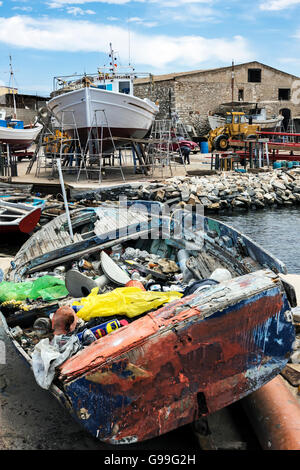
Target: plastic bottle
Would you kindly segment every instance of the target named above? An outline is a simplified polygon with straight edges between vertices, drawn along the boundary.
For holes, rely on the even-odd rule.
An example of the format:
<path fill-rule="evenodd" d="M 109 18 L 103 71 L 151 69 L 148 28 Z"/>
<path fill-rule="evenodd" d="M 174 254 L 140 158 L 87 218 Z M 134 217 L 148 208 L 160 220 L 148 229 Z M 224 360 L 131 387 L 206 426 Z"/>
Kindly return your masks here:
<path fill-rule="evenodd" d="M 93 336 L 94 335 L 95 339 L 98 339 L 110 333 L 115 330 L 119 329 L 119 328 L 128 324 L 127 320 L 120 320 L 114 319 L 96 326 L 91 328 L 90 330 L 85 330 L 77 335 L 80 341 L 84 340 L 83 339 L 83 336 L 86 331 L 92 332 Z M 89 333 L 89 337 L 90 339 L 90 335 Z"/>

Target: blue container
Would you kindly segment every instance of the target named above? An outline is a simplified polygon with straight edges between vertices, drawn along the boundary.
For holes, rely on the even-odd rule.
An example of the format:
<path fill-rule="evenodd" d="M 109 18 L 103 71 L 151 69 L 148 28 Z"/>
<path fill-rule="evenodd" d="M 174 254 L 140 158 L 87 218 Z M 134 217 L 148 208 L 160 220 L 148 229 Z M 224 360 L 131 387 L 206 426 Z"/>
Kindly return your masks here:
<path fill-rule="evenodd" d="M 291 161 L 287 162 L 287 168 L 293 168 L 294 164 L 293 166 L 293 162 L 289 162 Z"/>
<path fill-rule="evenodd" d="M 277 161 L 273 163 L 273 169 L 276 169 L 281 168 L 281 162 L 279 161 Z"/>
<path fill-rule="evenodd" d="M 208 144 L 208 142 L 204 141 L 205 142 L 201 142 L 200 145 L 201 153 L 209 153 Z"/>

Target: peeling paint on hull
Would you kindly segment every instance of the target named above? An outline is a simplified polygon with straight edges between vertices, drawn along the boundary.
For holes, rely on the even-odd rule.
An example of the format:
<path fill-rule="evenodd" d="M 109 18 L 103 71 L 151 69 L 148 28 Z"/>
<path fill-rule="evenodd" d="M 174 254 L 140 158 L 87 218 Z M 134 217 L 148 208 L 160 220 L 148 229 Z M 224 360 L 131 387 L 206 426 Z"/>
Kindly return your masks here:
<path fill-rule="evenodd" d="M 101 440 L 118 445 L 132 439 L 140 441 L 163 434 L 227 406 L 259 388 L 277 375 L 287 363 L 294 337 L 293 325 L 285 319 L 285 313 L 289 308 L 287 299 L 281 288 L 278 278 L 262 271 L 260 276 L 256 274 L 243 276 L 227 283 L 227 296 L 232 297 L 231 305 L 225 306 L 224 295 L 219 294 L 220 309 L 213 311 L 213 306 L 217 305 L 214 295 L 190 296 L 184 301 L 177 301 L 135 321 L 134 331 L 129 334 L 130 325 L 115 332 L 90 346 L 82 353 L 68 360 L 61 368 L 61 376 L 66 394 L 72 405 L 74 417 L 90 432 Z M 83 408 L 88 411 L 89 419 L 80 420 L 76 411 Z M 113 346 L 118 338 L 118 347 Z"/>

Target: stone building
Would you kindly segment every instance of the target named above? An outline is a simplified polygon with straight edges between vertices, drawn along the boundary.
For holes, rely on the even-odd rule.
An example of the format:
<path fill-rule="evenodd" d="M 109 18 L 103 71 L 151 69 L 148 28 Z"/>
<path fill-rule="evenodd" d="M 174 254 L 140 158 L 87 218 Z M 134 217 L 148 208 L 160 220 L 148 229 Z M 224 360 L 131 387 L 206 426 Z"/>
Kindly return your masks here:
<path fill-rule="evenodd" d="M 37 115 L 39 109 L 45 106 L 49 98 L 43 97 L 37 95 L 33 95 L 23 94 L 18 93 L 18 89 L 10 87 L 0 86 L 0 108 L 6 110 L 6 116 L 11 116 L 14 112 L 14 100 L 15 100 L 17 112 L 17 118 L 24 121 L 25 126 L 26 125 L 33 121 Z"/>
<path fill-rule="evenodd" d="M 160 112 L 157 119 L 167 119 L 171 117 L 173 112 L 177 113 L 182 122 L 192 125 L 199 130 L 208 125 L 207 114 L 220 113 L 231 110 L 232 99 L 234 101 L 236 110 L 241 109 L 246 112 L 257 104 L 260 108 L 265 108 L 268 119 L 282 113 L 285 118 L 284 123 L 286 127 L 290 119 L 300 115 L 300 78 L 255 61 L 242 64 L 220 68 L 168 74 L 136 79 L 134 85 L 134 92 L 136 96 L 159 102 Z M 234 79 L 232 80 L 232 71 L 234 71 Z"/>

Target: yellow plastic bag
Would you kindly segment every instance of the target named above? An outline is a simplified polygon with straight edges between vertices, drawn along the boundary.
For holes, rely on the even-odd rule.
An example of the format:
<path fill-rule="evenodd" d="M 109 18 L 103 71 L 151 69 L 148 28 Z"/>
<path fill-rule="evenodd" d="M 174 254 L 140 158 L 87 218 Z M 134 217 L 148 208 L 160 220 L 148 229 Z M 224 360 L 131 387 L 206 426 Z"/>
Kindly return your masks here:
<path fill-rule="evenodd" d="M 120 288 L 117 288 L 111 292 L 105 294 L 97 295 L 98 291 L 98 288 L 94 288 L 88 296 L 78 301 L 73 302 L 74 305 L 83 307 L 77 312 L 77 316 L 87 321 L 94 317 L 100 316 L 123 315 L 131 318 L 156 308 L 166 303 L 182 297 L 182 293 L 170 291 L 171 292 L 163 292 L 143 291 L 136 287 L 124 287 Z"/>

